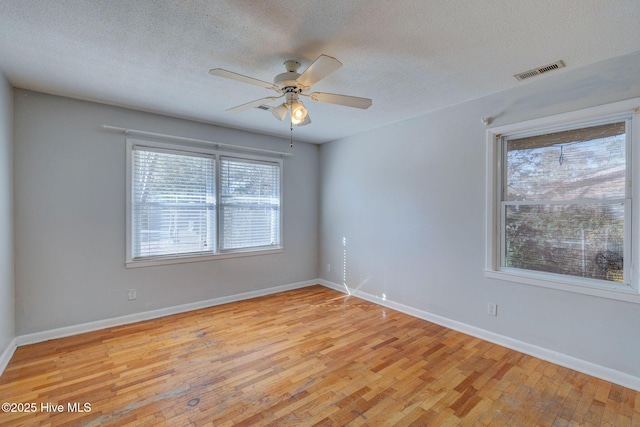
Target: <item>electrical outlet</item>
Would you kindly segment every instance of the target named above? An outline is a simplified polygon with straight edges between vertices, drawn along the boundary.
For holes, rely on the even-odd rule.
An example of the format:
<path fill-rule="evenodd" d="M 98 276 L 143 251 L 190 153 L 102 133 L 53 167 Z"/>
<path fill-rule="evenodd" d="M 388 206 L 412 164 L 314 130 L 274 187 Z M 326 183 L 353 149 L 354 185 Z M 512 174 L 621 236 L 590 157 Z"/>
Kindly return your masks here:
<path fill-rule="evenodd" d="M 493 303 L 488 303 L 487 312 L 487 314 L 494 316 L 497 316 L 497 304 Z"/>
<path fill-rule="evenodd" d="M 137 293 L 136 289 L 129 289 L 128 292 L 128 300 L 135 300 L 137 297 Z"/>
<path fill-rule="evenodd" d="M 329 272 L 331 271 L 331 264 L 328 263 L 326 267 L 328 273 Z"/>

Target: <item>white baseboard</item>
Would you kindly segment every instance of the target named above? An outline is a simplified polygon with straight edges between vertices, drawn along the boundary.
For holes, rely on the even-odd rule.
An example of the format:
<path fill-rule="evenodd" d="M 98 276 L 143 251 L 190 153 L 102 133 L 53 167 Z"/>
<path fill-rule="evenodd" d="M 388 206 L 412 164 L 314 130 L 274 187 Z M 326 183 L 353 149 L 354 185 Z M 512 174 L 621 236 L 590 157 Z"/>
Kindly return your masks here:
<path fill-rule="evenodd" d="M 371 294 L 357 290 L 349 289 L 345 286 L 318 278 L 317 283 L 327 287 L 404 313 L 472 336 L 512 349 L 543 360 L 593 376 L 640 392 L 640 378 L 609 368 L 555 351 L 534 345 L 444 317 L 422 310 L 375 296 Z"/>
<path fill-rule="evenodd" d="M 4 371 L 9 363 L 14 353 L 17 348 L 17 341 L 15 336 L 9 344 L 0 355 L 0 377 Z"/>
<path fill-rule="evenodd" d="M 196 302 L 112 318 L 70 326 L 39 332 L 22 335 L 15 338 L 16 346 L 21 346 L 98 330 L 162 317 L 219 305 L 258 297 L 285 291 L 306 287 L 312 285 L 318 284 L 317 279 L 274 287 Z"/>

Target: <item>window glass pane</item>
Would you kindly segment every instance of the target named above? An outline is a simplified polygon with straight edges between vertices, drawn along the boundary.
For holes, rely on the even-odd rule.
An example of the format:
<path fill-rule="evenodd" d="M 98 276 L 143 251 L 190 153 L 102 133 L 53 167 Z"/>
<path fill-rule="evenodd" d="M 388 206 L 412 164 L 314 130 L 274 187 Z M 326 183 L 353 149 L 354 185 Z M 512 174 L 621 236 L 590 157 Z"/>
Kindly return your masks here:
<path fill-rule="evenodd" d="M 214 158 L 181 152 L 169 152 L 140 148 L 135 148 L 133 152 L 132 171 L 132 255 L 133 259 L 160 256 L 173 256 L 188 254 L 212 253 L 215 249 L 215 187 Z"/>
<path fill-rule="evenodd" d="M 221 229 L 220 245 L 222 250 L 238 249 L 263 246 L 280 246 L 280 167 L 278 163 L 261 162 L 228 158 L 222 158 L 220 179 Z"/>
<path fill-rule="evenodd" d="M 623 282 L 624 203 L 604 204 L 580 204 L 568 205 L 530 204 L 506 205 L 506 243 L 505 266 L 540 271 L 605 280 L 616 282 Z"/>
<path fill-rule="evenodd" d="M 607 125 L 597 126 L 518 139 L 508 139 L 506 144 L 507 150 L 506 201 L 530 201 L 563 201 L 593 199 L 625 199 L 625 121 Z"/>

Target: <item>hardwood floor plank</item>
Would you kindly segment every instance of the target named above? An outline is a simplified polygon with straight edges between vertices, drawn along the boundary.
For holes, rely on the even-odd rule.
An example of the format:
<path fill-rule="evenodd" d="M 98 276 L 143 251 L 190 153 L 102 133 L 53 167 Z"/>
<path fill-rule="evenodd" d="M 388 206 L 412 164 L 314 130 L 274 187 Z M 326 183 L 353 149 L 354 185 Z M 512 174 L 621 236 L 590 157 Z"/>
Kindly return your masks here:
<path fill-rule="evenodd" d="M 640 425 L 640 393 L 587 375 L 319 286 L 306 288 L 17 348 L 0 381 L 0 402 L 35 402 L 38 406 L 36 413 L 0 413 L 0 426 L 40 425 L 115 426 L 125 425 L 216 426 L 399 426 L 452 425 L 475 426 L 533 425 L 547 426 L 602 425 L 625 426 Z M 67 411 L 67 405 L 90 403 L 91 412 Z M 48 403 L 64 406 L 65 411 L 49 412 L 40 409 Z"/>

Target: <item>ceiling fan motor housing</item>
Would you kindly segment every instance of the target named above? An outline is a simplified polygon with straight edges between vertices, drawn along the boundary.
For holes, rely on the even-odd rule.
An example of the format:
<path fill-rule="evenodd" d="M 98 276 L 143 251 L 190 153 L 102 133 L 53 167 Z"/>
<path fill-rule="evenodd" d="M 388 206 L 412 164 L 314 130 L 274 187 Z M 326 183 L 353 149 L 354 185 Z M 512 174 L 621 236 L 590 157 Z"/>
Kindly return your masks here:
<path fill-rule="evenodd" d="M 291 92 L 295 91 L 299 93 L 301 91 L 298 84 L 297 80 L 300 75 L 297 71 L 301 64 L 294 60 L 289 60 L 284 62 L 284 65 L 287 72 L 279 74 L 274 78 L 274 84 L 278 85 L 283 91 L 287 92 Z"/>
<path fill-rule="evenodd" d="M 274 79 L 274 84 L 275 84 L 284 90 L 287 88 L 291 88 L 298 89 L 298 84 L 296 80 L 301 74 L 294 72 L 286 72 L 277 75 Z"/>

